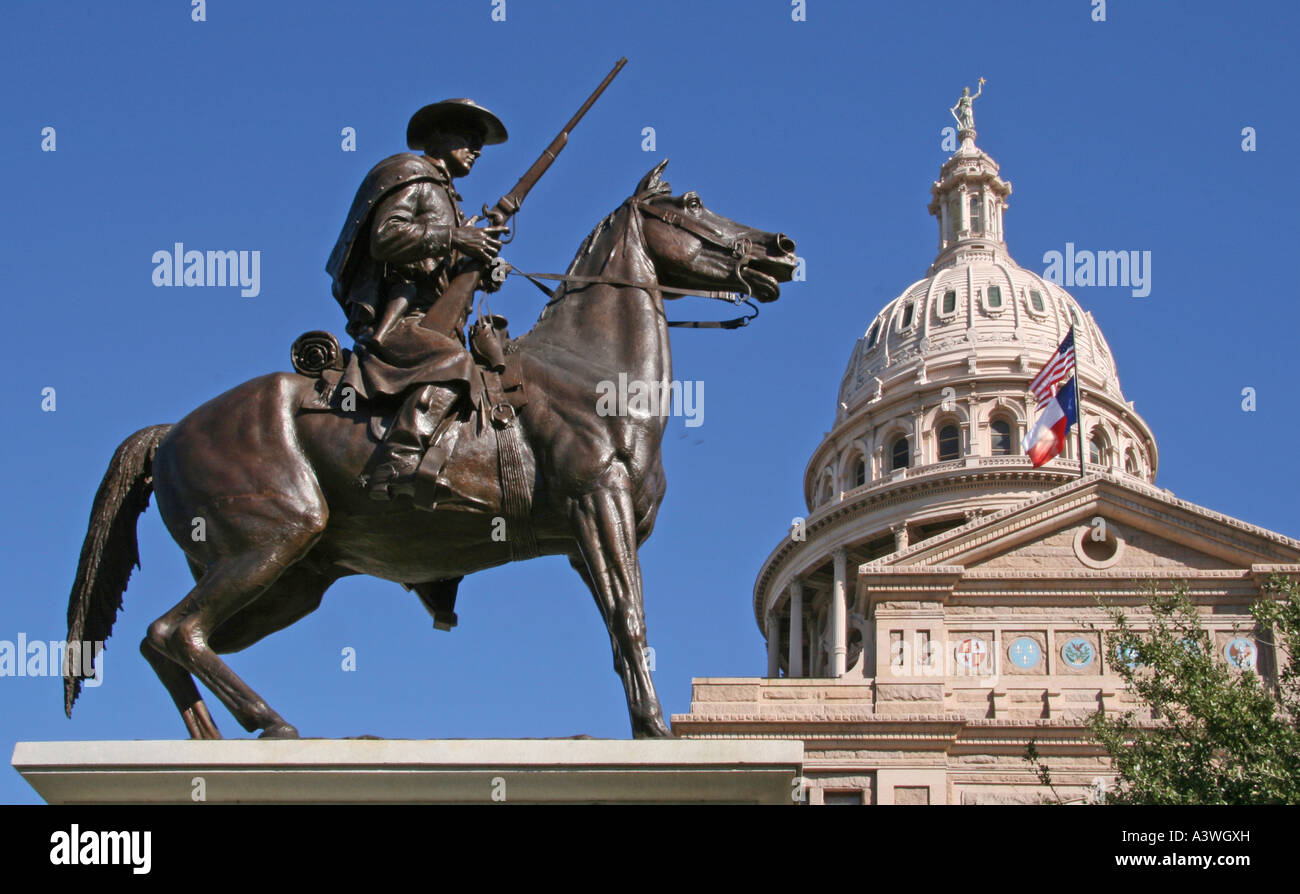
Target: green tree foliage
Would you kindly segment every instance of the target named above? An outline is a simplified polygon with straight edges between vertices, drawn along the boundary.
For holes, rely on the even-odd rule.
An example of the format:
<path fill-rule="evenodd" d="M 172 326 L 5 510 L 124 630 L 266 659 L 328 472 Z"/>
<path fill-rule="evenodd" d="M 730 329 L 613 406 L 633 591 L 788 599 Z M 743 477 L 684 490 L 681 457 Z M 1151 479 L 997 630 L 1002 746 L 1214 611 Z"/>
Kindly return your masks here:
<path fill-rule="evenodd" d="M 1150 618 L 1145 630 L 1134 630 L 1122 610 L 1106 607 L 1115 627 L 1106 637 L 1109 654 L 1131 690 L 1156 719 L 1144 721 L 1135 712 L 1109 717 L 1102 711 L 1090 717 L 1089 728 L 1110 754 L 1118 776 L 1116 788 L 1106 795 L 1106 803 L 1145 804 L 1300 804 L 1300 656 L 1300 586 L 1277 577 L 1269 584 L 1268 596 L 1252 607 L 1261 656 L 1272 654 L 1279 665 L 1268 681 L 1252 670 L 1239 670 L 1229 665 L 1200 620 L 1185 588 L 1149 597 Z"/>

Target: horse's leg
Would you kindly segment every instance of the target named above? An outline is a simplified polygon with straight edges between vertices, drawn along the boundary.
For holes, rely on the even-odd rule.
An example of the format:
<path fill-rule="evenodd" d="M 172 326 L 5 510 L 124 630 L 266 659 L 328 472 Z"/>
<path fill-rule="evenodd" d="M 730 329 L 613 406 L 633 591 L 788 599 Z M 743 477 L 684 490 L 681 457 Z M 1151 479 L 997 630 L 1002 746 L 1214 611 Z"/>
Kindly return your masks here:
<path fill-rule="evenodd" d="M 269 543 L 267 524 L 273 508 L 264 505 L 260 514 L 249 519 L 246 531 L 227 524 L 217 533 L 238 541 L 243 548 L 214 559 L 193 590 L 177 606 L 150 625 L 148 638 L 151 645 L 200 679 L 226 706 L 247 731 L 262 729 L 264 737 L 297 737 L 297 730 L 276 713 L 220 659 L 208 641 L 213 632 L 264 594 L 279 577 L 310 551 L 324 526 L 323 514 L 296 513 L 297 524 L 286 518 L 278 526 L 279 542 Z"/>
<path fill-rule="evenodd" d="M 223 738 L 201 697 L 190 673 L 163 652 L 155 648 L 147 636 L 141 641 L 140 650 L 169 693 L 182 717 L 191 739 L 218 739 Z M 196 582 L 201 578 L 205 569 L 190 559 L 189 564 Z"/>
<path fill-rule="evenodd" d="M 208 641 L 211 648 L 219 654 L 227 654 L 243 650 L 269 635 L 285 628 L 319 608 L 326 590 L 344 573 L 338 572 L 322 573 L 299 564 L 288 570 L 254 602 L 232 616 L 211 632 Z"/>
<path fill-rule="evenodd" d="M 636 523 L 631 496 L 626 488 L 615 486 L 572 499 L 571 514 L 575 536 L 588 571 L 587 577 L 615 644 L 615 665 L 624 681 L 634 738 L 669 737 L 673 734 L 666 725 L 645 658 L 646 644 L 641 577 L 637 552 Z"/>
<path fill-rule="evenodd" d="M 192 739 L 218 739 L 223 738 L 201 697 L 190 673 L 164 653 L 155 648 L 147 635 L 140 645 L 141 652 L 170 694 Z"/>
<path fill-rule="evenodd" d="M 617 640 L 614 636 L 612 626 L 604 603 L 587 567 L 586 562 L 582 554 L 569 556 L 569 563 L 582 579 L 592 593 L 609 633 L 614 663 L 614 669 L 624 682 L 625 688 L 629 685 L 626 676 L 625 664 Z"/>

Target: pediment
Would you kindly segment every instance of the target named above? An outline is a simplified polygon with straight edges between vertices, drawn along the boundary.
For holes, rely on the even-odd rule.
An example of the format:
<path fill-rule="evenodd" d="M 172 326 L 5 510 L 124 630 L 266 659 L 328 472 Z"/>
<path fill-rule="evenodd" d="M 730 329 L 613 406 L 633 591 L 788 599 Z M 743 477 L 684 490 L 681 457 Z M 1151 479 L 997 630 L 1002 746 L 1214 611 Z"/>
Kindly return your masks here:
<path fill-rule="evenodd" d="M 1167 492 L 1123 476 L 1096 475 L 1066 484 L 1018 506 L 1008 508 L 916 544 L 862 567 L 891 567 L 960 566 L 998 572 L 1064 573 L 1106 568 L 1117 574 L 1131 569 L 1137 575 L 1165 572 L 1248 569 L 1257 564 L 1291 564 L 1300 562 L 1300 542 L 1176 498 Z"/>

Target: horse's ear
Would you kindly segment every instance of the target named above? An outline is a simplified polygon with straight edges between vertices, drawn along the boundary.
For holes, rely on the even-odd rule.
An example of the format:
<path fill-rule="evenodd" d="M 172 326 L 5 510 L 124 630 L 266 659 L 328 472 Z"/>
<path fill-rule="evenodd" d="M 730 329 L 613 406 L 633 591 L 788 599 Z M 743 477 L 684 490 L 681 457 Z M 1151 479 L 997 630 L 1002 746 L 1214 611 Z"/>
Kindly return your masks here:
<path fill-rule="evenodd" d="M 636 190 L 636 194 L 640 195 L 649 192 L 659 192 L 668 186 L 662 183 L 660 179 L 661 174 L 669 162 L 669 159 L 665 158 L 660 162 L 645 175 L 640 182 Z"/>

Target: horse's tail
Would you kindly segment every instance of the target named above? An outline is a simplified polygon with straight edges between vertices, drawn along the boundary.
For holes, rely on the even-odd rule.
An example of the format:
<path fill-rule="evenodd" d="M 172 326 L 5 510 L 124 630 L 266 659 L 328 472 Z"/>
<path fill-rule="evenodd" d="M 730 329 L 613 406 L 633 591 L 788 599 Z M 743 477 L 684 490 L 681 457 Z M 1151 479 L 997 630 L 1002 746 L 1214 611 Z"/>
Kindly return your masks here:
<path fill-rule="evenodd" d="M 68 607 L 68 627 L 63 671 L 65 712 L 70 718 L 73 705 L 80 692 L 83 679 L 95 676 L 91 661 L 81 661 L 84 643 L 103 643 L 111 633 L 133 567 L 140 567 L 136 526 L 138 517 L 146 510 L 153 487 L 152 464 L 157 447 L 171 425 L 156 425 L 139 430 L 121 443 L 111 460 L 94 500 Z M 96 651 L 93 661 L 100 660 Z"/>

